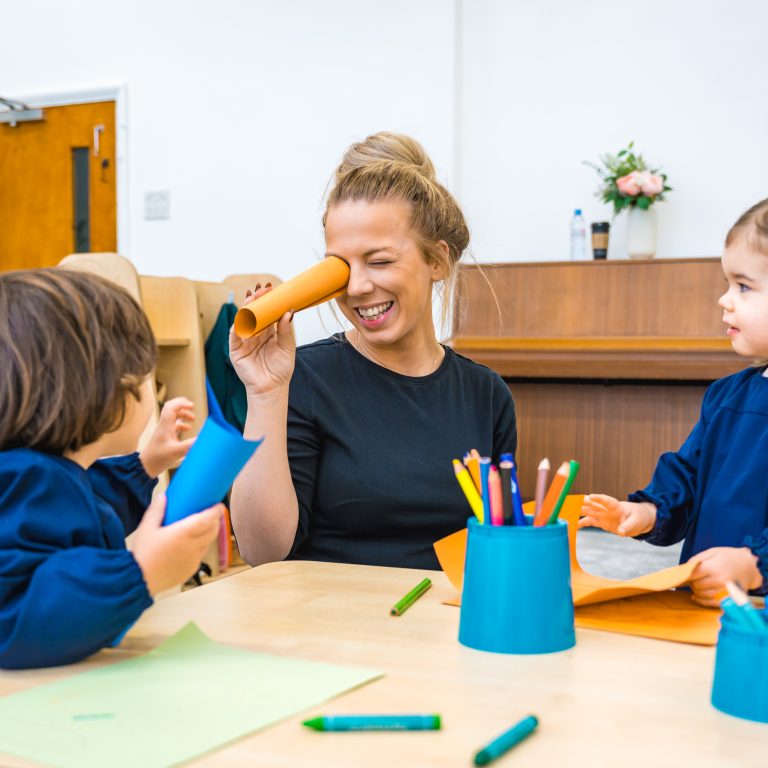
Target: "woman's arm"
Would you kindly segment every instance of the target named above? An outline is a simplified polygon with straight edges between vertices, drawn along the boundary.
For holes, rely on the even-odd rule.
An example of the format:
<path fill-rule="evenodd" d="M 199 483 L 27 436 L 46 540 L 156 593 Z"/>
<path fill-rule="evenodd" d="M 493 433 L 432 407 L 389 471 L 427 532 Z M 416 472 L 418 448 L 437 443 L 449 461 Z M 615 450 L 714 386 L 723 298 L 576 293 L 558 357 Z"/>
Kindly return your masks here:
<path fill-rule="evenodd" d="M 293 313 L 286 313 L 277 324 L 249 339 L 242 340 L 230 329 L 230 359 L 245 387 L 248 407 L 243 436 L 250 439 L 266 438 L 235 481 L 230 498 L 232 520 L 240 552 L 245 560 L 253 565 L 284 559 L 291 550 L 298 523 L 298 503 L 289 468 L 287 441 L 288 393 L 295 362 L 295 344 L 290 326 Z M 256 291 L 256 298 L 267 291 Z"/>
<path fill-rule="evenodd" d="M 284 559 L 289 553 L 294 540 L 298 523 L 298 503 L 289 468 L 287 443 L 288 386 L 265 393 L 248 393 L 248 411 L 243 436 L 249 439 L 265 438 L 259 449 L 241 472 L 234 484 L 230 500 L 232 521 L 241 555 L 251 566 Z"/>

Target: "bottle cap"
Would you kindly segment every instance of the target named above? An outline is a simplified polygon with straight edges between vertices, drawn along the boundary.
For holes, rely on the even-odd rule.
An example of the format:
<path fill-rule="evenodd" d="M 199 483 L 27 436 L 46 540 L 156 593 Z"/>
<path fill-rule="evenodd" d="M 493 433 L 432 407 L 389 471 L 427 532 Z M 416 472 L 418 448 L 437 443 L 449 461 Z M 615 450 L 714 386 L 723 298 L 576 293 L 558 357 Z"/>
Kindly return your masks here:
<path fill-rule="evenodd" d="M 574 215 L 578 215 L 579 217 L 582 213 L 582 210 L 580 209 L 575 209 L 574 211 Z"/>

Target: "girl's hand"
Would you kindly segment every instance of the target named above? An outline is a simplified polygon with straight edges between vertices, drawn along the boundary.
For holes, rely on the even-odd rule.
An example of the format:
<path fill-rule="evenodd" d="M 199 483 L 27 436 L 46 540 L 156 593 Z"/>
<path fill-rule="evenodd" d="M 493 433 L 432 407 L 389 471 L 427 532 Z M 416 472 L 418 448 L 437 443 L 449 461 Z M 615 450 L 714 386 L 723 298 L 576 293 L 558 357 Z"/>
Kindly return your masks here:
<path fill-rule="evenodd" d="M 149 507 L 135 533 L 132 549 L 133 555 L 142 571 L 148 590 L 152 596 L 163 590 L 184 582 L 196 573 L 209 544 L 218 534 L 221 518 L 224 512 L 224 506 L 219 504 L 167 526 L 163 527 L 162 522 L 166 506 L 166 497 L 160 494 Z"/>
<path fill-rule="evenodd" d="M 594 526 L 621 536 L 633 537 L 651 531 L 656 523 L 656 507 L 648 502 L 638 503 L 618 500 L 610 496 L 599 494 L 586 495 L 581 511 L 582 517 L 579 522 L 579 528 L 587 526 Z"/>
<path fill-rule="evenodd" d="M 288 386 L 294 369 L 296 345 L 290 328 L 293 312 L 286 312 L 277 323 L 248 339 L 240 339 L 234 331 L 234 327 L 230 329 L 229 345 L 231 361 L 248 394 L 264 394 Z M 262 289 L 259 283 L 252 295 L 249 290 L 246 295 L 246 303 L 267 293 L 272 287 L 268 282 Z"/>
<path fill-rule="evenodd" d="M 718 607 L 722 598 L 726 595 L 725 581 L 735 581 L 745 590 L 758 589 L 762 584 L 763 578 L 757 566 L 758 559 L 748 547 L 714 547 L 699 553 L 691 558 L 689 562 L 698 563 L 691 580 L 694 601 L 704 606 Z"/>
<path fill-rule="evenodd" d="M 146 447 L 140 454 L 140 459 L 148 476 L 157 477 L 161 472 L 178 465 L 187 454 L 194 442 L 194 438 L 182 440 L 181 435 L 190 429 L 195 417 L 192 401 L 182 397 L 177 397 L 166 402 L 161 411 L 158 425 L 152 435 Z"/>

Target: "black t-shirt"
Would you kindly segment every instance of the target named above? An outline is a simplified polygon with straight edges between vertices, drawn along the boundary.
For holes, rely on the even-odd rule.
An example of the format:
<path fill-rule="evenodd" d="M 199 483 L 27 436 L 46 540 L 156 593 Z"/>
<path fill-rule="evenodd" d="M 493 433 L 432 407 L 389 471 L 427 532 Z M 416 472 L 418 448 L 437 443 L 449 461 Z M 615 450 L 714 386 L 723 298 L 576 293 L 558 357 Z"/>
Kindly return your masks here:
<path fill-rule="evenodd" d="M 421 377 L 405 376 L 382 367 L 365 358 L 340 334 L 299 348 L 290 388 L 288 422 L 288 457 L 299 506 L 299 523 L 290 558 L 433 569 L 439 568 L 432 542 L 465 526 L 471 510 L 455 478 L 452 461 L 473 448 L 497 460 L 500 453 L 516 451 L 517 438 L 514 405 L 508 387 L 496 373 L 446 348 L 443 362 L 434 373 Z"/>

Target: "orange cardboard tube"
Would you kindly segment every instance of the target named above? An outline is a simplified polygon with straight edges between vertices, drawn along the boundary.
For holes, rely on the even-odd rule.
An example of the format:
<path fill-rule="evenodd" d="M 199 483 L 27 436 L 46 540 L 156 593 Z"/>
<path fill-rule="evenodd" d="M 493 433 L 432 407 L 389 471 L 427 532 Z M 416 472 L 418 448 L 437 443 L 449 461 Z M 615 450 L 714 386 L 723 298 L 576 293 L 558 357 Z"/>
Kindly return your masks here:
<path fill-rule="evenodd" d="M 349 280 L 350 270 L 348 264 L 343 260 L 334 256 L 328 256 L 320 263 L 279 285 L 260 297 L 241 308 L 236 315 L 234 323 L 235 331 L 239 337 L 243 339 L 252 337 L 280 319 L 282 315 L 291 310 L 298 311 L 323 303 L 343 293 Z"/>

